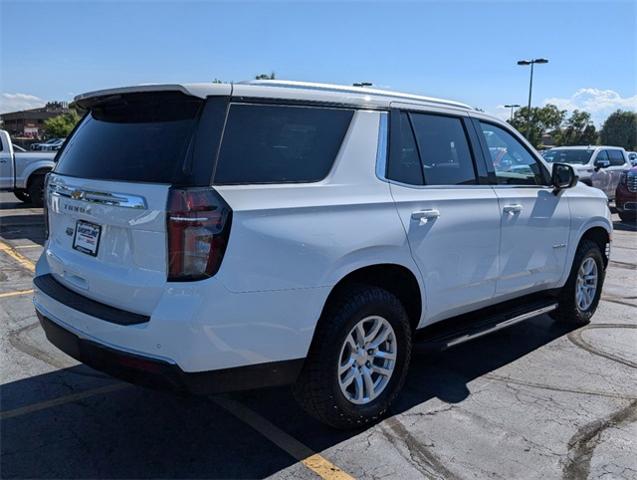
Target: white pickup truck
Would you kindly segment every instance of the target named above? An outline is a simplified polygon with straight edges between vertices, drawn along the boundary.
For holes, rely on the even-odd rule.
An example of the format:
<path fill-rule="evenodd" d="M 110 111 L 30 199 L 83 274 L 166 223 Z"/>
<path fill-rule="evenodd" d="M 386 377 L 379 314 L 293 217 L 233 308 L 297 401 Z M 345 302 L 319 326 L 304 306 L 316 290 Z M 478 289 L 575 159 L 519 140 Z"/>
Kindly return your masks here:
<path fill-rule="evenodd" d="M 44 176 L 53 169 L 56 152 L 15 152 L 8 131 L 0 130 L 0 191 L 12 191 L 17 198 L 24 202 L 30 202 L 36 207 L 42 206 L 44 180 Z"/>

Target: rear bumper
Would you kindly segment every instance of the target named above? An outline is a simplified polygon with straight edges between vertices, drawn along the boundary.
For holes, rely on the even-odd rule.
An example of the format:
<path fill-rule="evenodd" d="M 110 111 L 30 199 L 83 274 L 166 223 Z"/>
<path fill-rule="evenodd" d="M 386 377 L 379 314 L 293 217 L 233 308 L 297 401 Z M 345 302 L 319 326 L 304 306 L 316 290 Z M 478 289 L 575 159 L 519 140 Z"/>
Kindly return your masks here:
<path fill-rule="evenodd" d="M 49 341 L 59 349 L 77 360 L 95 369 L 128 382 L 148 387 L 202 395 L 283 385 L 293 383 L 298 376 L 303 365 L 303 359 L 280 361 L 211 371 L 188 373 L 183 371 L 175 364 L 158 359 L 119 350 L 79 336 L 48 318 L 36 309 L 38 318 Z"/>

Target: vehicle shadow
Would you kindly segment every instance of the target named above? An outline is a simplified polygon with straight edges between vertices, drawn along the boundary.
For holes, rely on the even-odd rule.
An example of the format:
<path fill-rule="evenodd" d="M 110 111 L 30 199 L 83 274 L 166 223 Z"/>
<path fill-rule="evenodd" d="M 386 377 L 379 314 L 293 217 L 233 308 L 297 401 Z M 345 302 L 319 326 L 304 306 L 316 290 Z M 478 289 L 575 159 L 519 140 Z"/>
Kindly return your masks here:
<path fill-rule="evenodd" d="M 6 240 L 27 240 L 40 245 L 44 245 L 45 237 L 44 220 L 42 214 L 20 214 L 0 215 L 0 236 Z"/>
<path fill-rule="evenodd" d="M 2 457 L 0 466 L 4 478 L 263 478 L 297 463 L 294 459 L 215 403 L 214 398 L 186 397 L 131 386 L 117 391 L 96 395 L 37 411 L 33 411 L 2 420 Z M 443 352 L 431 353 L 416 345 L 404 391 L 388 414 L 397 415 L 436 397 L 447 403 L 460 403 L 471 395 L 471 381 L 509 364 L 567 333 L 570 329 L 556 324 L 546 315 Z M 305 414 L 295 402 L 289 387 L 231 394 L 230 398 L 255 411 L 281 429 L 317 452 L 325 451 L 362 431 L 342 432 L 326 427 Z M 3 412 L 109 384 L 115 382 L 83 365 L 7 383 L 1 387 Z"/>
<path fill-rule="evenodd" d="M 620 221 L 615 221 L 614 220 L 613 225 L 614 230 L 622 231 L 626 231 L 633 232 L 637 231 L 637 221 L 630 222 Z"/>

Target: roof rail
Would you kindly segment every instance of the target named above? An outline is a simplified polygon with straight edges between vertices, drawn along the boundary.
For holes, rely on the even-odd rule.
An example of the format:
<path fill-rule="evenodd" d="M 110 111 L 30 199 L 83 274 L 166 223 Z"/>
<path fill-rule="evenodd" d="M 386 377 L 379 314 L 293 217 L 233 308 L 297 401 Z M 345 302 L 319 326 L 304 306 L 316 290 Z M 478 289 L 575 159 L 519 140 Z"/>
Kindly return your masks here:
<path fill-rule="evenodd" d="M 280 80 L 248 80 L 248 81 L 237 82 L 242 84 L 277 87 L 316 90 L 328 92 L 349 93 L 384 96 L 394 98 L 398 100 L 409 101 L 409 100 L 434 104 L 439 104 L 451 106 L 458 108 L 474 110 L 471 106 L 458 102 L 436 98 L 405 93 L 366 87 L 359 87 L 307 82 Z"/>

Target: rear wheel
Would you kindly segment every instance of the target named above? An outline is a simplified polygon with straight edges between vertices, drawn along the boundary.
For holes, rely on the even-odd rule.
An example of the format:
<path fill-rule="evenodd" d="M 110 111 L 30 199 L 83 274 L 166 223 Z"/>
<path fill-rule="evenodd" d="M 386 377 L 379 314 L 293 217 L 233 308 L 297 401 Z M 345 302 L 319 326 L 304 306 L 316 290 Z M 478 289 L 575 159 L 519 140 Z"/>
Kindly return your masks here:
<path fill-rule="evenodd" d="M 44 191 L 43 193 L 44 183 L 44 175 L 36 175 L 31 181 L 29 185 L 28 192 L 33 206 L 38 207 L 42 207 L 43 205 Z"/>
<path fill-rule="evenodd" d="M 16 190 L 13 192 L 15 197 L 22 202 L 23 202 L 27 203 L 31 201 L 29 194 L 26 191 L 22 190 Z"/>
<path fill-rule="evenodd" d="M 394 295 L 383 289 L 375 287 L 357 286 L 346 291 L 332 307 L 328 307 L 319 326 L 300 378 L 294 387 L 295 396 L 306 411 L 321 421 L 336 428 L 352 428 L 364 426 L 381 418 L 403 385 L 411 353 L 411 331 L 407 315 L 402 304 Z"/>
<path fill-rule="evenodd" d="M 596 310 L 601 294 L 605 273 L 604 263 L 601 250 L 598 244 L 589 240 L 582 240 L 576 253 L 568 281 L 560 292 L 558 309 L 551 315 L 558 321 L 578 325 L 587 324 Z"/>

